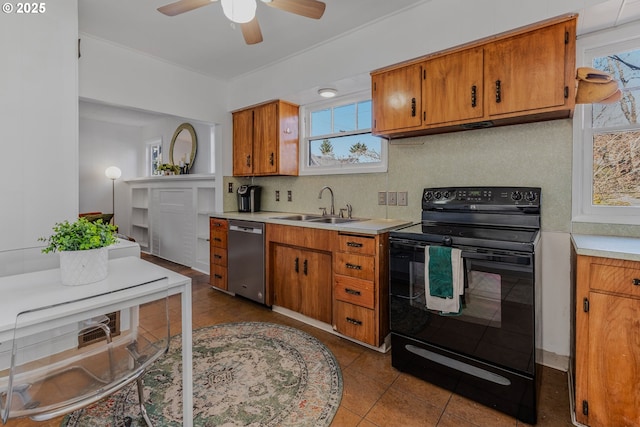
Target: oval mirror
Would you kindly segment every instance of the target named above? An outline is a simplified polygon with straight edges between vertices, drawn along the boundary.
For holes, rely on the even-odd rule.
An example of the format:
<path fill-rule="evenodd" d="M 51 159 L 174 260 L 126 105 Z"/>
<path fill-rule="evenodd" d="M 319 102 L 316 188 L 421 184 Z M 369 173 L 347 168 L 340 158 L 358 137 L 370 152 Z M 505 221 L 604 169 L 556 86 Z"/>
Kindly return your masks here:
<path fill-rule="evenodd" d="M 175 130 L 170 147 L 170 160 L 171 164 L 180 166 L 182 171 L 188 173 L 193 165 L 195 159 L 197 148 L 197 139 L 195 131 L 192 125 L 188 123 L 183 123 Z"/>

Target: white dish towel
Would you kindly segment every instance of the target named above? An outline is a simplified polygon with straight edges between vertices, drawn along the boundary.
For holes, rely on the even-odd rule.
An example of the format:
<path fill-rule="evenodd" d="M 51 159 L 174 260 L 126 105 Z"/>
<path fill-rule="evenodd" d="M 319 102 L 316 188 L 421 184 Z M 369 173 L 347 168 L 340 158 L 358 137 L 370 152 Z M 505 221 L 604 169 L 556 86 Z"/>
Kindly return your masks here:
<path fill-rule="evenodd" d="M 463 263 L 460 249 L 451 248 L 451 265 L 453 298 L 443 298 L 436 296 L 432 296 L 430 292 L 429 279 L 430 275 L 429 266 L 430 255 L 429 254 L 429 245 L 425 249 L 425 293 L 426 305 L 428 309 L 438 311 L 444 314 L 456 314 L 460 312 L 460 297 L 464 292 L 464 274 Z"/>

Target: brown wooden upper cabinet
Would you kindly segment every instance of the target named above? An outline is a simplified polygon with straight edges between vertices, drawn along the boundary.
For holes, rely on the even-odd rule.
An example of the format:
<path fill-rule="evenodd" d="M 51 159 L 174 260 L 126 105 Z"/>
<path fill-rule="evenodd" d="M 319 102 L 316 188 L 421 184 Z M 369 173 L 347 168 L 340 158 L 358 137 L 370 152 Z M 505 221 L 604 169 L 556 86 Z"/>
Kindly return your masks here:
<path fill-rule="evenodd" d="M 257 105 L 233 112 L 233 176 L 288 175 L 298 175 L 298 119 L 299 109 L 298 105 L 278 100 Z"/>
<path fill-rule="evenodd" d="M 372 72 L 373 134 L 396 138 L 477 128 L 571 117 L 575 104 L 575 59 L 576 15 L 568 15 L 409 61 Z"/>

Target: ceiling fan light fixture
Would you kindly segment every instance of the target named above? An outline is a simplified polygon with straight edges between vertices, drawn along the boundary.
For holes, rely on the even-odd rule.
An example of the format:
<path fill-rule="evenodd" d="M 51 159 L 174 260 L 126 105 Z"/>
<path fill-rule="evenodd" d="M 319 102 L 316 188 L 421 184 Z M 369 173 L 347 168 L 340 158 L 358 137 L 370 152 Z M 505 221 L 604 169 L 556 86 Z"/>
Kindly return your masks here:
<path fill-rule="evenodd" d="M 323 97 L 326 98 L 331 98 L 337 95 L 337 90 L 332 88 L 322 88 L 318 90 L 318 94 Z"/>
<path fill-rule="evenodd" d="M 257 5 L 255 0 L 221 0 L 224 15 L 233 22 L 241 24 L 249 22 L 254 19 Z"/>

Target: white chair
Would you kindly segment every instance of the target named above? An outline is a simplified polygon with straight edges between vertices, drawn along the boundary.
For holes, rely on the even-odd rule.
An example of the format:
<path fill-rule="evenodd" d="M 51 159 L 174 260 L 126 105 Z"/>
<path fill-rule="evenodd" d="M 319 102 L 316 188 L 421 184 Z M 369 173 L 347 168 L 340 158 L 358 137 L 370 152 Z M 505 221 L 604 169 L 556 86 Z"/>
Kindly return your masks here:
<path fill-rule="evenodd" d="M 118 391 L 136 380 L 141 412 L 148 426 L 152 425 L 144 406 L 142 377 L 147 367 L 168 351 L 170 335 L 169 328 L 168 293 L 166 289 L 161 298 L 140 306 L 133 304 L 122 309 L 122 301 L 119 306 L 119 325 L 112 325 L 113 307 L 92 308 L 91 299 L 80 300 L 21 313 L 17 316 L 12 343 L 0 343 L 0 381 L 0 410 L 4 424 L 11 418 L 28 417 L 37 421 L 47 420 L 87 406 Z M 88 334 L 99 337 L 93 342 L 83 343 Z M 127 289 L 108 294 L 120 299 L 125 298 L 125 294 L 114 295 Z"/>

